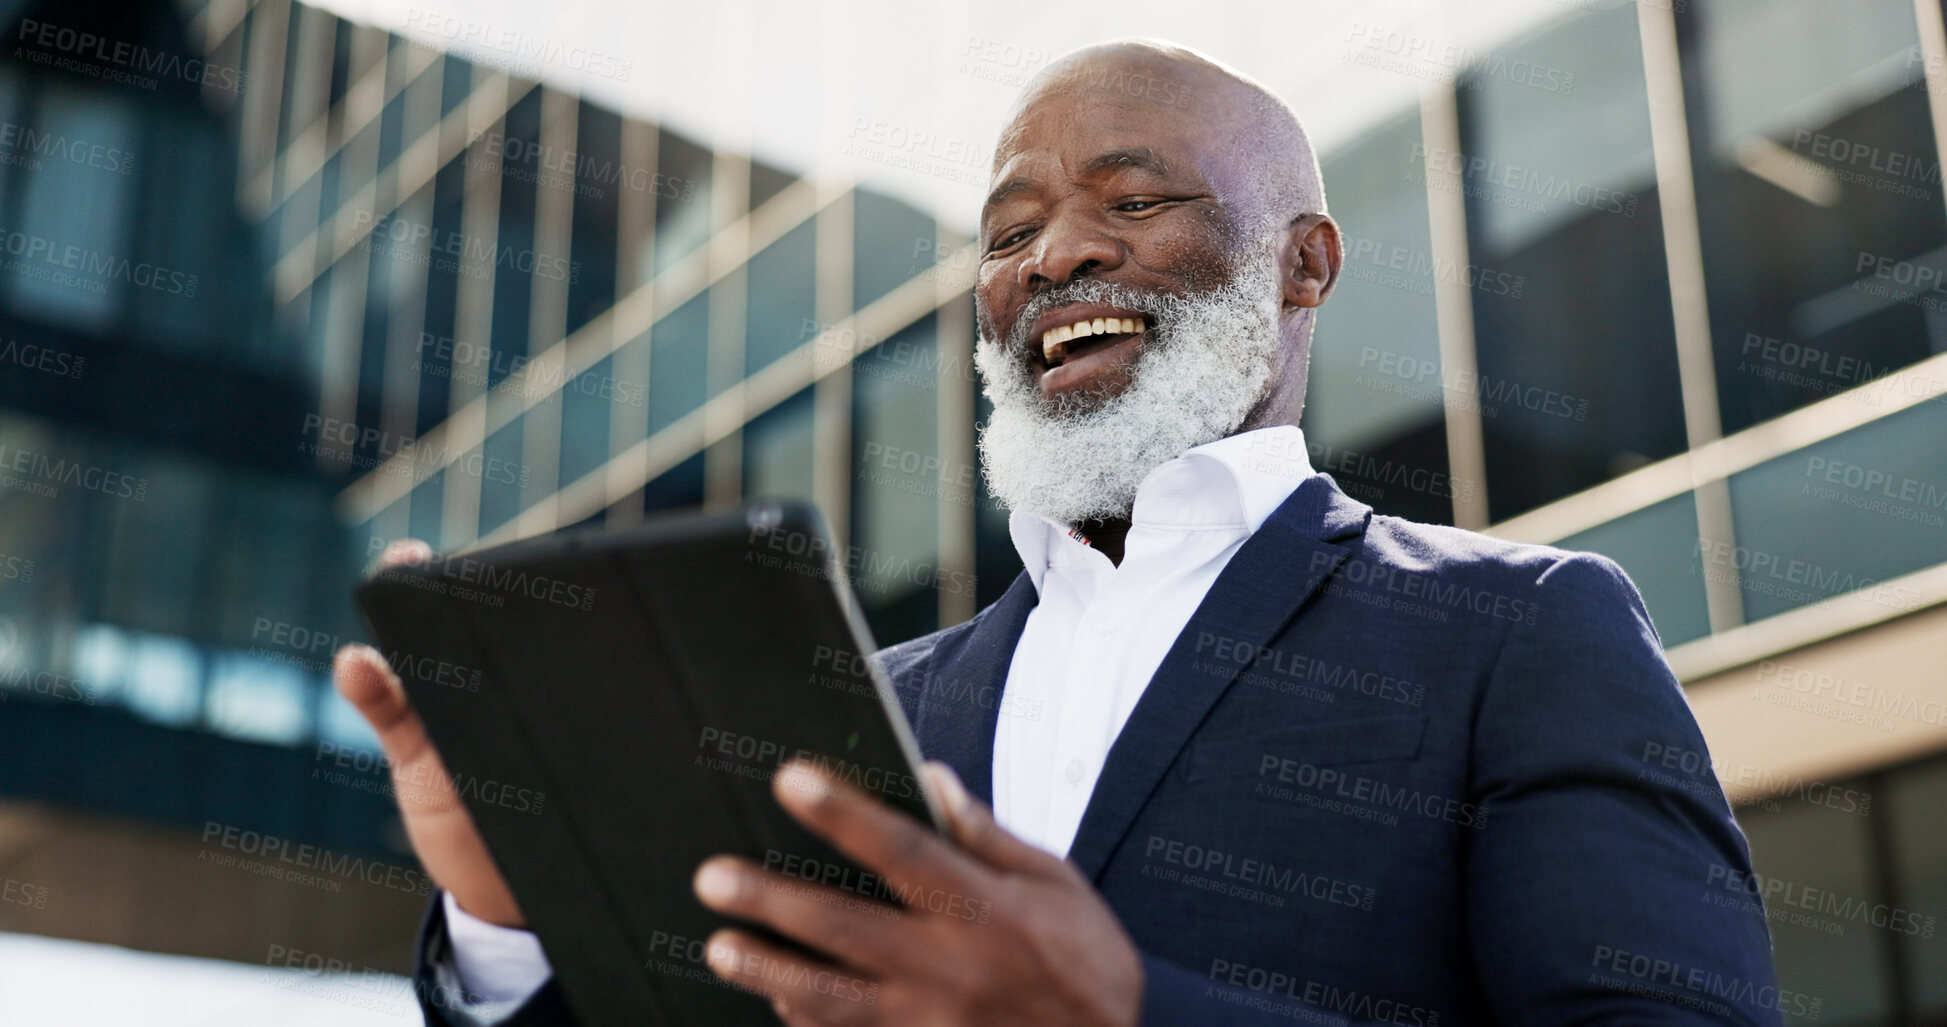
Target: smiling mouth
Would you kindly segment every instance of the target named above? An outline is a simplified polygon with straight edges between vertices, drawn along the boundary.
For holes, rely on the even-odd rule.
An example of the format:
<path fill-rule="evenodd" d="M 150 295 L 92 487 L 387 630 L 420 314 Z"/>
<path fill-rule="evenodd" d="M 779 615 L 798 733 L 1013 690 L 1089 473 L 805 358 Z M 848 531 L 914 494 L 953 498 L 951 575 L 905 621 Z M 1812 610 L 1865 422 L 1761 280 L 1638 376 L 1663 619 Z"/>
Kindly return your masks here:
<path fill-rule="evenodd" d="M 1148 326 L 1145 317 L 1129 318 L 1096 318 L 1080 320 L 1070 325 L 1053 328 L 1044 333 L 1041 340 L 1042 354 L 1047 365 L 1051 368 L 1059 366 L 1069 357 L 1071 348 L 1078 350 L 1096 348 L 1100 345 L 1118 341 L 1121 337 L 1145 333 Z"/>

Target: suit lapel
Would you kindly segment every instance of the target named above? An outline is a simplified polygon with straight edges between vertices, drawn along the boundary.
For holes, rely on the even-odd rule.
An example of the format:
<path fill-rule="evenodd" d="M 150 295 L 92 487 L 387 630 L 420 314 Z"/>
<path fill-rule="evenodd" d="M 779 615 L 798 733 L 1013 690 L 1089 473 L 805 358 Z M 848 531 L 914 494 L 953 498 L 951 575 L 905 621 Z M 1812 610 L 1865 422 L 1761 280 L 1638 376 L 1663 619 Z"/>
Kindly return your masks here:
<path fill-rule="evenodd" d="M 1031 578 L 1024 572 L 1018 575 L 1005 594 L 982 614 L 969 632 L 941 642 L 935 649 L 926 672 L 915 733 L 924 757 L 941 760 L 951 766 L 971 793 L 982 802 L 992 805 L 992 755 L 1000 707 L 1011 660 L 1027 618 L 1039 599 Z"/>
<path fill-rule="evenodd" d="M 1209 711 L 1259 649 L 1275 637 L 1348 554 L 1347 541 L 1363 534 L 1371 509 L 1344 496 L 1327 477 L 1315 474 L 1302 483 L 1233 556 L 1168 652 L 1111 748 L 1068 855 L 1091 880 L 1096 878 L 1177 755 Z M 991 715 L 985 731 L 987 759 L 981 765 L 982 778 L 991 788 L 991 756 L 994 720 Z M 1216 638 L 1231 644 L 1212 646 Z"/>

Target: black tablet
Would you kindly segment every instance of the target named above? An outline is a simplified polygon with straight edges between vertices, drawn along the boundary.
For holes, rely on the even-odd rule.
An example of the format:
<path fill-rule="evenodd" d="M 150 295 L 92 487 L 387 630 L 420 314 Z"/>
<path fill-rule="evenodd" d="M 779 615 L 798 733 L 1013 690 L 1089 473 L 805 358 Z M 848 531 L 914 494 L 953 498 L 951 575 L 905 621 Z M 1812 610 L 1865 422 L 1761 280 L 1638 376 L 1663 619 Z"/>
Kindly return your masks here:
<path fill-rule="evenodd" d="M 704 962 L 704 939 L 729 921 L 697 903 L 690 884 L 696 865 L 714 853 L 739 853 L 787 874 L 887 901 L 887 888 L 792 821 L 771 796 L 770 779 L 794 755 L 811 759 L 936 829 L 944 822 L 918 777 L 918 750 L 890 685 L 869 657 L 874 649 L 822 519 L 803 503 L 760 503 L 727 513 L 663 518 L 626 531 L 575 531 L 378 572 L 356 596 L 551 963 L 570 1005 L 587 1026 L 776 1023 L 768 1004 L 717 979 Z"/>

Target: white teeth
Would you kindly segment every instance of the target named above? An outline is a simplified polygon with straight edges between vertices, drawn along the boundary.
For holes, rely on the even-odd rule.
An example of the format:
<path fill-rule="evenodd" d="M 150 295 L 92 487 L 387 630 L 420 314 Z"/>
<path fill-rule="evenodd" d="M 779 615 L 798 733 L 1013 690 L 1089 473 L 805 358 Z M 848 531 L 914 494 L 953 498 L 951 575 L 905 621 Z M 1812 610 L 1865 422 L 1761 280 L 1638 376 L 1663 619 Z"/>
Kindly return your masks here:
<path fill-rule="evenodd" d="M 1050 366 L 1058 366 L 1065 357 L 1067 342 L 1099 334 L 1138 334 L 1146 331 L 1146 318 L 1095 318 L 1051 329 L 1044 333 L 1042 340 L 1044 358 Z"/>

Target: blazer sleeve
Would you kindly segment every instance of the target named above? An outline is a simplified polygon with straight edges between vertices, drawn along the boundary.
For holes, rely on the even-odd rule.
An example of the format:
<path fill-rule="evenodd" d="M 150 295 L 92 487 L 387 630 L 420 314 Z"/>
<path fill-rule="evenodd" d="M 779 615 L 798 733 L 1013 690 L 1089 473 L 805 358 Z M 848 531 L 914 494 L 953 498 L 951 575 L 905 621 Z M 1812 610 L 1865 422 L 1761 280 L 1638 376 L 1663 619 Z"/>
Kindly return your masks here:
<path fill-rule="evenodd" d="M 428 1027 L 578 1027 L 578 1022 L 568 1007 L 556 980 L 552 978 L 517 1008 L 499 1017 L 487 1020 L 474 1015 L 479 1002 L 462 992 L 456 974 L 452 972 L 441 892 L 435 891 L 420 931 L 413 990 Z"/>
<path fill-rule="evenodd" d="M 1467 839 L 1464 855 L 1468 937 L 1494 1023 L 1508 1025 L 1641 1023 L 1778 1025 L 1783 1011 L 1817 1016 L 1817 1000 L 1775 986 L 1768 930 L 1761 906 L 1710 884 L 1751 870 L 1748 847 L 1709 763 L 1704 739 L 1667 664 L 1639 594 L 1614 562 L 1592 554 L 1571 554 L 1556 561 L 1534 583 L 1532 614 L 1510 627 L 1481 694 L 1473 729 L 1470 791 L 1486 812 L 1484 827 Z M 1674 762 L 1700 771 L 1668 770 L 1670 753 L 1691 754 Z"/>

